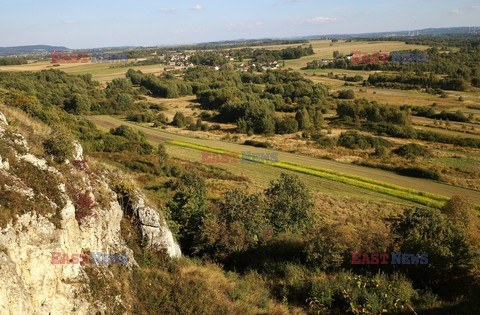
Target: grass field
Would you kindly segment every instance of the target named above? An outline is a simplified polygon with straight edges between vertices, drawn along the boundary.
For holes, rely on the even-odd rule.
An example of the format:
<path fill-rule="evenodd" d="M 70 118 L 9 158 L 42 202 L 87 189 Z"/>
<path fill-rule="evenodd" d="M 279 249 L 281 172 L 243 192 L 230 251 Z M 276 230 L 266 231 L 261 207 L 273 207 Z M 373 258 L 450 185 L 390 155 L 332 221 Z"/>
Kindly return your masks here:
<path fill-rule="evenodd" d="M 277 162 L 279 163 L 268 163 L 270 166 L 320 177 L 328 180 L 358 187 L 393 196 L 420 204 L 440 209 L 449 198 L 429 193 L 418 191 L 365 178 L 350 175 L 325 169 L 320 169 L 312 167 L 307 167 L 300 165 L 282 161 Z M 240 158 L 241 154 L 237 152 L 233 152 L 205 146 L 193 144 L 189 142 L 177 141 L 169 141 L 168 143 L 173 145 L 185 147 L 203 151 L 207 151 L 217 153 L 234 153 Z M 266 162 L 257 162 L 263 164 L 267 164 Z M 247 158 L 246 160 L 252 160 Z"/>
<path fill-rule="evenodd" d="M 280 152 L 279 155 L 281 161 L 290 163 L 293 167 L 300 165 L 307 169 L 311 168 L 331 171 L 381 182 L 410 189 L 422 191 L 449 197 L 456 195 L 467 195 L 480 205 L 480 191 L 472 190 L 445 184 L 439 182 L 422 179 L 403 176 L 390 172 L 378 169 L 343 163 L 301 155 L 284 152 Z M 176 134 L 153 128 L 141 126 L 114 117 L 106 116 L 89 116 L 89 119 L 93 121 L 96 125 L 105 130 L 110 128 L 117 127 L 122 124 L 134 127 L 144 132 L 149 140 L 155 143 L 167 141 L 181 141 L 207 147 L 211 147 L 230 152 L 253 151 L 260 153 L 270 153 L 271 150 L 259 148 L 255 148 L 233 143 L 216 140 L 204 139 L 200 139 Z M 262 166 L 265 170 L 275 168 L 270 166 Z"/>
<path fill-rule="evenodd" d="M 24 65 L 0 66 L 0 71 L 38 71 L 52 69 L 60 70 L 70 74 L 91 74 L 93 79 L 103 83 L 103 82 L 107 82 L 117 78 L 125 77 L 125 73 L 128 71 L 129 67 L 115 68 L 110 67 L 117 64 L 107 63 L 82 63 L 60 64 L 60 66 L 53 67 L 50 61 L 42 61 L 38 62 L 30 63 Z M 163 72 L 164 65 L 135 66 L 133 62 L 131 67 L 135 70 L 140 70 L 144 73 L 151 73 L 157 75 Z"/>
<path fill-rule="evenodd" d="M 403 42 L 387 41 L 377 41 L 373 42 L 361 41 L 357 41 L 347 42 L 343 40 L 333 43 L 329 40 L 316 40 L 304 45 L 307 46 L 311 44 L 316 54 L 310 56 L 306 56 L 299 59 L 292 60 L 288 60 L 284 63 L 286 67 L 298 70 L 303 67 L 309 62 L 320 59 L 333 58 L 333 51 L 338 51 L 343 55 L 349 54 L 353 51 L 359 51 L 363 53 L 383 52 L 387 52 L 410 49 L 417 49 L 424 50 L 430 47 L 429 46 L 417 45 L 408 45 Z"/>

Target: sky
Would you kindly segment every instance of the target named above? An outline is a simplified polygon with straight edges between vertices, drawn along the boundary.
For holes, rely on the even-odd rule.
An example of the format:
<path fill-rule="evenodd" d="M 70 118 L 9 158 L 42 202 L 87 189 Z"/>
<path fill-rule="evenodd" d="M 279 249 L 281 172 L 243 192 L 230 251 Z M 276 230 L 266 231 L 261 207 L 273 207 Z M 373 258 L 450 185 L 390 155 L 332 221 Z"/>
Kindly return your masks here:
<path fill-rule="evenodd" d="M 281 38 L 298 36 L 412 30 L 434 27 L 480 26 L 480 0 L 327 0 L 244 0 L 240 1 L 216 0 L 84 0 L 77 1 L 25 0 L 0 0 L 0 46 L 35 45 L 39 44 L 64 46 L 74 49 L 120 46 L 146 46 L 182 44 L 227 40 L 265 38 Z"/>

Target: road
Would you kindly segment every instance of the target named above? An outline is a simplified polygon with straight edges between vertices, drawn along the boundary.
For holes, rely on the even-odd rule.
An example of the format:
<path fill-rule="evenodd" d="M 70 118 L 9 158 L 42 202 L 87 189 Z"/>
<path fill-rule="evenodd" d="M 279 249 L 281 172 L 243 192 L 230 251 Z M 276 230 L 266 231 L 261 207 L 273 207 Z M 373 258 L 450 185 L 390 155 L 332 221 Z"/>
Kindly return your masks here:
<path fill-rule="evenodd" d="M 279 152 L 279 159 L 282 161 L 308 166 L 331 170 L 372 179 L 404 187 L 437 194 L 450 197 L 456 195 L 465 195 L 471 198 L 475 203 L 480 204 L 480 191 L 450 185 L 435 181 L 417 178 L 402 176 L 391 172 L 373 168 L 338 162 L 330 160 L 284 152 Z M 123 124 L 139 129 L 146 134 L 148 140 L 156 143 L 170 140 L 183 141 L 235 152 L 250 151 L 258 153 L 268 153 L 273 151 L 268 149 L 252 147 L 218 140 L 204 139 L 200 139 L 164 131 L 160 129 L 156 129 L 142 126 L 113 117 L 103 116 L 89 116 L 88 118 L 98 126 L 103 129 L 115 128 Z M 265 167 L 271 167 L 266 164 Z"/>

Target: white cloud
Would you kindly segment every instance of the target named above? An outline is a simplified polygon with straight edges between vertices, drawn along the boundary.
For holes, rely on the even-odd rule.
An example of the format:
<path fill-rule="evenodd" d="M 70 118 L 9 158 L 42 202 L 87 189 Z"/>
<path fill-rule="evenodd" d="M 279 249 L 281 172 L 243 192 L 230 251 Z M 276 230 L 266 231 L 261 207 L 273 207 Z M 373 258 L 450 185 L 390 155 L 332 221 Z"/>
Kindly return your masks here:
<path fill-rule="evenodd" d="M 164 13 L 172 13 L 176 12 L 176 8 L 161 8 L 157 11 L 159 12 Z"/>
<path fill-rule="evenodd" d="M 338 19 L 334 17 L 327 17 L 320 16 L 316 17 L 305 19 L 302 21 L 303 23 L 318 24 L 322 24 L 334 22 L 338 21 Z"/>
<path fill-rule="evenodd" d="M 193 7 L 192 6 L 192 10 L 197 11 L 203 11 L 205 9 L 203 5 L 198 4 L 196 5 Z"/>

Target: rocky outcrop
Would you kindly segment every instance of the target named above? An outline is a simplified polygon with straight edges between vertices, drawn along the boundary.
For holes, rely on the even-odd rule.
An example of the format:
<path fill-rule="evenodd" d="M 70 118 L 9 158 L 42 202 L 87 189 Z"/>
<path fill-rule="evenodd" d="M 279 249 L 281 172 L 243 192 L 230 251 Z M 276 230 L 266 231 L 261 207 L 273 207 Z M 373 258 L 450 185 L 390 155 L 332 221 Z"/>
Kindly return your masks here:
<path fill-rule="evenodd" d="M 179 246 L 176 242 L 170 230 L 167 225 L 166 220 L 154 209 L 146 205 L 144 195 L 138 191 L 135 191 L 133 196 L 131 196 L 132 200 L 130 205 L 132 209 L 133 215 L 139 224 L 143 237 L 147 240 L 147 245 L 156 250 L 165 250 L 170 257 L 181 257 L 181 251 Z"/>
<path fill-rule="evenodd" d="M 52 264 L 52 251 L 70 255 L 95 252 L 107 254 L 127 254 L 129 262 L 124 268 L 132 268 L 136 263 L 133 258 L 133 253 L 126 245 L 121 233 L 121 222 L 124 212 L 117 199 L 117 195 L 109 186 L 109 181 L 104 175 L 77 169 L 74 163 L 70 163 L 60 171 L 43 158 L 31 153 L 24 137 L 11 129 L 4 115 L 0 111 L 0 141 L 4 148 L 9 147 L 8 156 L 0 150 L 0 191 L 11 192 L 22 195 L 18 202 L 25 207 L 5 225 L 0 226 L 0 314 L 91 314 L 103 309 L 101 301 L 92 301 L 88 284 L 88 276 L 85 270 L 86 266 L 76 263 Z M 178 257 L 182 254 L 165 221 L 155 209 L 147 206 L 145 198 L 139 191 L 133 205 L 135 215 L 139 222 L 142 234 L 149 240 L 149 244 L 156 249 L 164 249 L 172 257 Z M 55 189 L 43 190 L 39 184 L 34 182 L 36 174 L 32 174 L 32 181 L 14 173 L 20 169 L 19 165 L 28 164 L 33 173 L 38 172 L 46 183 L 58 183 Z M 91 215 L 78 219 L 79 201 L 66 187 L 72 187 L 82 192 L 81 196 L 93 205 Z M 75 142 L 72 160 L 85 162 L 81 145 Z M 42 213 L 33 212 L 37 198 L 48 201 L 42 209 Z M 0 211 L 11 211 L 0 203 Z M 120 299 L 116 299 L 120 305 L 125 302 Z M 97 268 L 106 268 L 105 266 L 93 265 Z M 49 195 L 53 190 L 56 196 Z"/>

